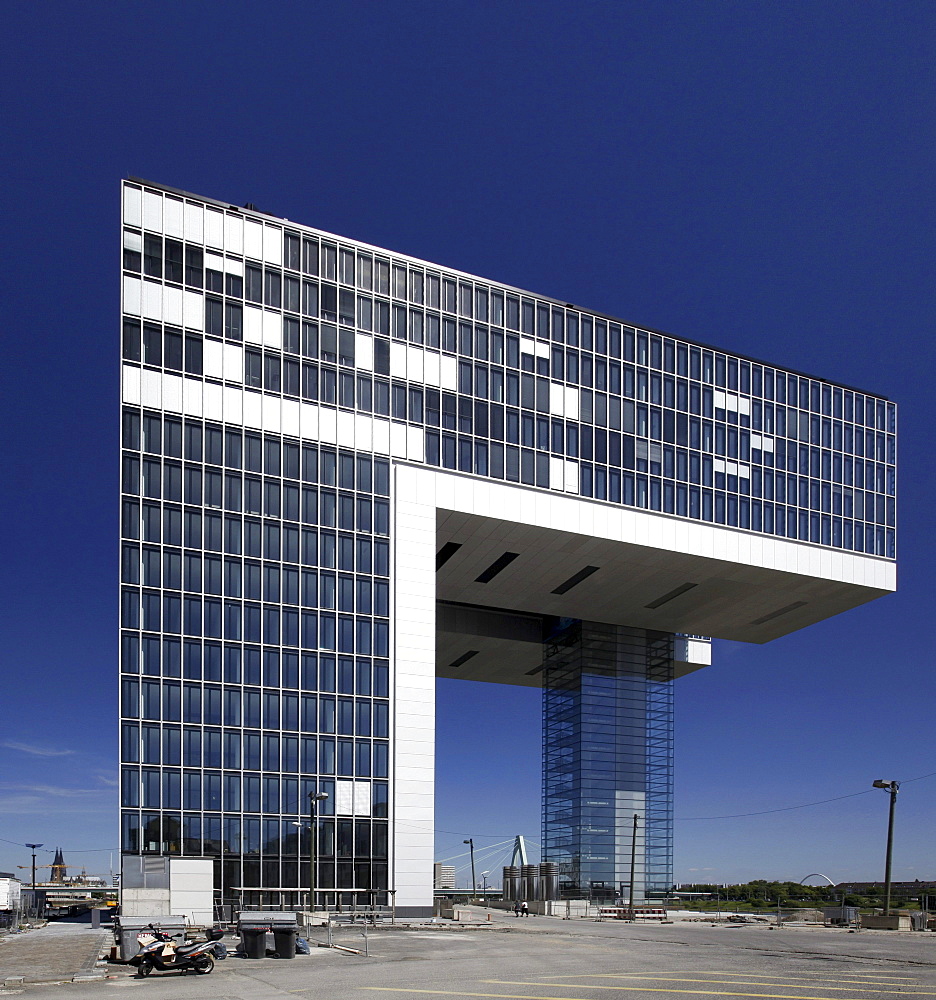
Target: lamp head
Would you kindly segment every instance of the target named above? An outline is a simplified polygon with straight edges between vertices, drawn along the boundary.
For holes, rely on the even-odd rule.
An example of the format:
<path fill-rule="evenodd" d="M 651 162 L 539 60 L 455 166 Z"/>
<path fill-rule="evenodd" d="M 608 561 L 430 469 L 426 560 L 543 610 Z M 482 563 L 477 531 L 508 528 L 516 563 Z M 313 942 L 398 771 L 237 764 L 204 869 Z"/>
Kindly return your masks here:
<path fill-rule="evenodd" d="M 896 792 L 899 788 L 899 782 L 895 780 L 888 780 L 878 779 L 873 782 L 873 787 Z"/>
<path fill-rule="evenodd" d="M 320 792 L 310 794 L 311 801 L 316 802 L 322 801 L 326 800 L 329 796 L 327 792 L 320 791 Z"/>

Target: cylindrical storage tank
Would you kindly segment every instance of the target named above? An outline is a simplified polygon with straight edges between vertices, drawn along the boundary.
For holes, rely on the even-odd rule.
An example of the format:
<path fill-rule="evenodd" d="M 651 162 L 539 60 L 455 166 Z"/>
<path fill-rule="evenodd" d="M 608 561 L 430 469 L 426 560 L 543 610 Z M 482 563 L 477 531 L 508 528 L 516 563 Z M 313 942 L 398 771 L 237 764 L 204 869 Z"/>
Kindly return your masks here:
<path fill-rule="evenodd" d="M 536 900 L 538 897 L 538 884 L 539 866 L 535 864 L 522 865 L 520 871 L 520 898 L 523 900 Z"/>
<path fill-rule="evenodd" d="M 559 896 L 559 869 L 558 864 L 551 862 L 542 862 L 539 866 L 539 898 L 543 900 L 556 900 Z"/>
<path fill-rule="evenodd" d="M 520 897 L 520 868 L 517 866 L 503 866 L 503 898 L 507 900 L 517 901 Z"/>

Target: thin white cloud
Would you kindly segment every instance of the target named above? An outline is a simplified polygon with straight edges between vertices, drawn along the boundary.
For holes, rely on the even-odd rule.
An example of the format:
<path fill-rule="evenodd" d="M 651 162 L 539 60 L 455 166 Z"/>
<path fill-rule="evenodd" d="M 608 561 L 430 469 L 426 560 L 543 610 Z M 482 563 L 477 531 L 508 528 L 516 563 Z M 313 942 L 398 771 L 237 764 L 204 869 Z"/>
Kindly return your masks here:
<path fill-rule="evenodd" d="M 62 798 L 77 798 L 107 794 L 106 790 L 98 788 L 91 789 L 75 788 L 47 785 L 23 785 L 0 783 L 0 789 L 7 791 L 35 796 L 40 796 Z"/>
<path fill-rule="evenodd" d="M 36 756 L 45 757 L 54 757 L 70 755 L 75 751 L 68 749 L 58 749 L 50 747 L 38 746 L 31 744 L 22 743 L 15 741 L 5 741 L 0 746 Z"/>

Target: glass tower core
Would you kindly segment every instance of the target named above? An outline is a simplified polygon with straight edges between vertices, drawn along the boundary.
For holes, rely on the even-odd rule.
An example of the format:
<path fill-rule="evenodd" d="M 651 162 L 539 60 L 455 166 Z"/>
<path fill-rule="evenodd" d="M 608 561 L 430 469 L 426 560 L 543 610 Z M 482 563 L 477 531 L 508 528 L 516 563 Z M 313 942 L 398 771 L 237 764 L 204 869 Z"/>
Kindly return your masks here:
<path fill-rule="evenodd" d="M 297 905 L 308 882 L 311 840 L 304 830 L 310 794 L 328 793 L 317 809 L 317 889 L 386 902 L 405 876 L 420 884 L 426 839 L 431 904 L 431 825 L 407 856 L 398 802 L 431 794 L 431 748 L 422 771 L 404 755 L 421 726 L 406 722 L 414 698 L 432 708 L 420 629 L 434 641 L 434 610 L 413 625 L 400 598 L 415 535 L 401 534 L 404 474 L 456 485 L 457 507 L 470 489 L 507 489 L 620 517 L 631 512 L 723 537 L 770 540 L 890 565 L 895 557 L 896 407 L 883 398 L 625 323 L 601 314 L 255 212 L 130 179 L 122 184 L 121 849 L 125 855 L 213 857 L 218 892 Z M 545 657 L 546 698 L 576 698 L 583 734 L 614 703 L 612 728 L 627 728 L 627 702 L 636 683 L 647 708 L 640 732 L 646 819 L 645 876 L 649 885 L 664 877 L 670 846 L 669 678 L 655 675 L 653 645 L 689 628 L 668 619 L 649 626 L 647 608 L 664 616 L 706 590 L 701 576 L 636 602 L 633 620 L 572 626 L 578 648 L 593 648 L 603 630 L 612 630 L 621 649 L 640 632 L 641 681 L 620 652 L 600 670 L 572 670 Z M 479 606 L 527 557 L 512 541 L 497 566 L 479 567 L 454 599 Z M 781 607 L 752 611 L 744 627 L 798 627 L 827 613 L 792 597 Z M 559 702 L 546 721 L 546 811 L 558 818 L 564 773 L 550 747 Z M 546 591 L 570 600 L 601 577 L 598 564 Z M 587 614 L 519 595 L 511 608 L 581 619 Z M 436 553 L 447 574 L 469 550 L 451 540 Z M 875 577 L 873 597 L 892 585 Z M 421 583 L 418 601 L 435 600 Z"/>

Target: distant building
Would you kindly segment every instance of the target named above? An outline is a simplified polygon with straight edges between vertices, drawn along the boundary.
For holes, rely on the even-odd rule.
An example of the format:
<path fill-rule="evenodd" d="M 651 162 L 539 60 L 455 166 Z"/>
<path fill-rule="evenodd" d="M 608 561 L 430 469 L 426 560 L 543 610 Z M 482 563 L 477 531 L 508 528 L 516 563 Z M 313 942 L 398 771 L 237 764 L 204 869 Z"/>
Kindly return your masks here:
<path fill-rule="evenodd" d="M 927 881 L 915 880 L 911 881 L 891 882 L 891 895 L 900 896 L 919 894 L 936 894 L 936 881 Z M 833 888 L 835 892 L 850 894 L 865 895 L 869 893 L 879 892 L 883 893 L 886 884 L 881 881 L 867 881 L 865 882 L 846 882 L 837 884 Z"/>
<path fill-rule="evenodd" d="M 61 848 L 57 848 L 53 863 L 51 869 L 51 876 L 50 881 L 54 883 L 62 883 L 66 881 L 67 872 Z"/>
<path fill-rule="evenodd" d="M 454 866 L 448 866 L 436 862 L 433 867 L 434 875 L 434 889 L 456 889 L 456 871 Z"/>

